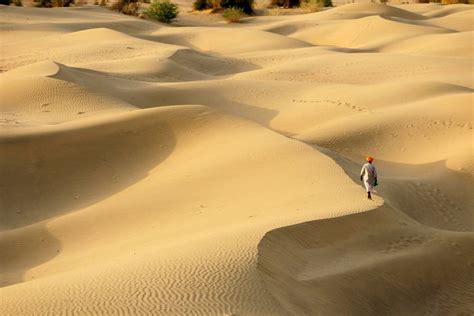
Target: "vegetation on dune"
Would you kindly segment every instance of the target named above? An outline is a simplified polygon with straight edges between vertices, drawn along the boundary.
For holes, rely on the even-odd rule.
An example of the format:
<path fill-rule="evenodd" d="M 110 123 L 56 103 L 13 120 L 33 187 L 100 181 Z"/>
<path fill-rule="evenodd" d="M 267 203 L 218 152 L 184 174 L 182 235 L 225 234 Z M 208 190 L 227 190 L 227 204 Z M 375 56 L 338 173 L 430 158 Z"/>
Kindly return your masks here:
<path fill-rule="evenodd" d="M 134 16 L 138 15 L 138 12 L 140 8 L 138 0 L 118 0 L 112 4 L 111 9 L 127 15 L 131 15 Z"/>
<path fill-rule="evenodd" d="M 282 7 L 287 8 L 291 8 L 300 7 L 308 10 L 314 12 L 319 10 L 320 8 L 325 7 L 329 7 L 333 6 L 332 1 L 333 0 L 271 0 L 271 4 L 270 2 L 269 8 Z"/>
<path fill-rule="evenodd" d="M 321 10 L 324 5 L 323 4 L 320 0 L 303 0 L 300 5 L 301 8 L 309 12 L 317 12 Z"/>
<path fill-rule="evenodd" d="M 243 10 L 244 9 L 232 7 L 224 10 L 222 15 L 227 21 L 232 22 L 240 22 L 241 19 L 246 15 Z"/>
<path fill-rule="evenodd" d="M 148 9 L 144 11 L 144 14 L 149 17 L 157 20 L 161 22 L 169 24 L 177 17 L 179 13 L 179 9 L 177 5 L 173 3 L 169 0 L 157 0 L 152 3 Z"/>
<path fill-rule="evenodd" d="M 474 4 L 474 0 L 419 0 L 419 3 L 436 3 L 445 5 L 454 4 Z"/>
<path fill-rule="evenodd" d="M 270 8 L 279 7 L 289 8 L 298 7 L 300 6 L 300 0 L 272 0 L 269 6 Z"/>
<path fill-rule="evenodd" d="M 196 10 L 205 10 L 210 8 L 210 4 L 209 1 L 205 0 L 196 0 L 193 4 L 193 9 Z"/>
<path fill-rule="evenodd" d="M 453 4 L 474 4 L 474 1 L 470 0 L 441 0 L 441 4 L 446 4 L 444 5 Z"/>
<path fill-rule="evenodd" d="M 36 2 L 36 6 L 39 7 L 51 8 L 52 7 L 68 7 L 75 4 L 74 0 L 37 0 Z"/>
<path fill-rule="evenodd" d="M 246 14 L 252 14 L 253 12 L 253 7 L 254 1 L 252 0 L 221 0 L 220 2 L 220 6 L 225 9 L 230 8 L 237 8 L 242 9 L 242 11 Z"/>
<path fill-rule="evenodd" d="M 221 9 L 228 9 L 235 8 L 240 9 L 246 14 L 253 14 L 253 8 L 254 0 L 196 0 L 193 4 L 194 10 Z M 236 12 L 232 13 L 236 15 Z"/>

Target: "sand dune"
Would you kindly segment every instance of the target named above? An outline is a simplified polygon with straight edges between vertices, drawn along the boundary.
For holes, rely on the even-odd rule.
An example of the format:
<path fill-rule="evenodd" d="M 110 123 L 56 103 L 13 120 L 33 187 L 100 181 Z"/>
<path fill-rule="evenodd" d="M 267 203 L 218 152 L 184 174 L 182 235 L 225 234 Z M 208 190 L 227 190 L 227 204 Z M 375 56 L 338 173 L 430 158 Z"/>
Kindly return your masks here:
<path fill-rule="evenodd" d="M 163 29 L 153 33 L 152 38 L 156 40 L 174 45 L 179 45 L 191 47 L 202 51 L 223 54 L 233 54 L 253 51 L 295 48 L 311 46 L 304 42 L 275 34 L 258 31 L 239 28 L 206 28 L 190 27 L 183 30 L 173 28 Z"/>
<path fill-rule="evenodd" d="M 418 38 L 404 40 L 395 44 L 384 47 L 383 52 L 390 52 L 429 55 L 439 55 L 457 57 L 465 57 L 470 58 L 474 49 L 474 44 L 471 40 L 473 37 L 474 31 L 466 32 L 468 31 L 460 33 L 454 33 L 434 35 L 429 35 L 417 37 Z"/>
<path fill-rule="evenodd" d="M 44 194 L 36 193 L 38 185 L 31 185 L 31 203 L 43 205 L 58 207 L 62 216 L 47 222 L 48 235 L 61 241 L 60 254 L 56 259 L 30 269 L 23 277 L 29 282 L 5 288 L 3 297 L 8 301 L 17 297 L 17 291 L 26 291 L 40 300 L 21 304 L 20 313 L 41 305 L 43 312 L 65 302 L 72 291 L 90 303 L 91 312 L 101 311 L 96 306 L 104 304 L 101 292 L 81 292 L 84 275 L 94 275 L 107 262 L 125 260 L 123 265 L 127 267 L 132 253 L 153 254 L 158 260 L 161 247 L 171 257 L 169 246 L 178 242 L 177 257 L 186 262 L 183 269 L 176 268 L 175 263 L 154 263 L 144 256 L 143 267 L 153 266 L 135 273 L 150 275 L 142 280 L 156 279 L 160 285 L 149 288 L 154 299 L 160 301 L 160 309 L 178 312 L 193 310 L 205 312 L 207 307 L 231 312 L 243 301 L 247 302 L 240 310 L 249 312 L 263 310 L 276 312 L 271 301 L 251 270 L 256 243 L 267 229 L 283 220 L 296 221 L 311 217 L 336 216 L 343 210 L 365 210 L 372 206 L 362 199 L 341 209 L 333 193 L 316 193 L 315 189 L 326 182 L 319 168 L 340 172 L 332 185 L 355 197 L 361 192 L 330 159 L 309 147 L 243 120 L 211 112 L 208 108 L 197 106 L 180 106 L 144 110 L 78 122 L 63 124 L 43 137 L 46 144 L 71 148 L 71 153 L 61 153 L 38 142 L 48 156 L 40 152 L 33 158 L 48 162 L 35 172 L 40 179 L 39 186 L 51 193 L 52 200 L 45 200 Z M 12 156 L 6 161 L 17 161 L 3 167 L 26 193 L 28 179 L 18 174 L 18 167 L 24 164 L 19 158 L 24 139 L 32 137 L 26 129 L 20 135 L 16 133 L 3 141 Z M 12 213 L 10 222 L 17 228 L 8 234 L 22 232 L 23 239 L 39 231 L 35 225 L 17 227 L 59 213 L 47 214 L 43 211 L 39 214 Z M 22 272 L 13 263 L 20 260 L 11 246 L 19 240 L 6 238 L 2 248 L 13 276 Z M 242 272 L 231 275 L 221 273 L 223 257 L 246 262 Z M 191 305 L 180 307 L 180 298 L 190 294 L 197 279 L 210 280 L 198 285 L 201 293 L 189 298 Z M 213 297 L 220 288 L 237 286 L 245 282 L 231 297 L 220 299 Z M 140 279 L 132 278 L 138 283 L 122 292 L 123 306 L 133 304 L 134 298 L 124 299 L 135 287 L 146 286 Z M 6 195 L 9 209 L 31 209 L 13 196 Z M 106 287 L 119 287 L 123 266 L 114 264 L 118 269 Z M 174 285 L 176 273 L 192 277 Z M 120 307 L 111 301 L 106 303 L 105 311 Z M 46 178 L 51 167 L 56 165 L 54 179 Z M 177 197 L 183 194 L 192 197 L 177 203 Z M 235 192 L 239 192 L 239 204 L 232 203 Z M 42 287 L 46 284 L 55 284 L 49 293 Z M 149 306 L 137 305 L 137 310 L 150 311 Z M 7 312 L 15 312 L 15 306 L 7 304 Z M 223 187 L 219 180 L 221 175 L 228 179 Z M 137 195 L 143 197 L 138 208 L 135 199 Z M 199 268 L 201 272 L 193 278 L 191 271 Z M 72 301 L 67 308 L 76 309 L 76 303 Z M 65 188 L 60 182 L 76 183 Z M 220 246 L 210 241 L 217 239 L 223 241 Z M 222 256 L 211 257 L 213 253 L 222 251 Z M 30 281 L 40 286 L 25 287 Z M 135 267 L 143 265 L 134 260 L 131 265 Z M 107 138 L 106 151 L 100 146 Z M 198 239 L 201 247 L 189 241 Z M 274 169 L 285 170 L 276 176 Z M 239 154 L 230 149 L 240 147 Z M 288 178 L 295 186 L 287 186 Z M 80 183 L 95 184 L 86 187 Z M 81 208 L 79 212 L 66 211 Z M 222 132 L 213 133 L 217 127 Z M 73 131 L 74 138 L 67 137 Z M 112 267 L 104 267 L 111 273 Z"/>
<path fill-rule="evenodd" d="M 431 229 L 421 225 L 404 214 L 385 206 L 377 210 L 333 219 L 320 220 L 283 228 L 268 233 L 259 246 L 259 268 L 267 285 L 287 310 L 297 315 L 369 314 L 373 315 L 382 314 L 387 315 L 407 314 L 418 315 L 469 314 L 473 312 L 472 305 L 474 294 L 472 271 L 474 264 L 474 255 L 471 250 L 474 243 L 473 233 L 460 233 Z M 411 283 L 416 279 L 416 284 Z"/>
<path fill-rule="evenodd" d="M 472 16 L 474 12 L 471 10 L 463 10 L 458 12 L 430 20 L 430 23 L 436 25 L 440 26 L 457 31 L 474 31 L 473 21 L 473 17 Z"/>
<path fill-rule="evenodd" d="M 385 44 L 395 42 L 405 38 L 410 38 L 421 35 L 443 33 L 448 31 L 438 28 L 409 24 L 387 19 L 383 17 L 373 15 L 357 19 L 342 21 L 338 21 L 321 25 L 316 28 L 307 28 L 303 31 L 301 30 L 291 35 L 299 39 L 307 41 L 316 45 L 326 45 L 350 48 L 369 49 L 376 48 Z"/>
<path fill-rule="evenodd" d="M 235 79 L 269 80 L 282 81 L 293 81 L 310 82 L 324 84 L 334 83 L 357 84 L 375 84 L 383 82 L 401 81 L 408 77 L 410 81 L 420 81 L 443 77 L 443 82 L 473 88 L 473 80 L 471 74 L 471 61 L 467 58 L 445 59 L 441 63 L 441 58 L 434 56 L 420 56 L 397 54 L 389 54 L 385 55 L 368 53 L 362 53 L 354 54 L 349 61 L 345 53 L 335 54 L 329 59 L 325 56 L 310 57 L 305 59 L 293 60 L 264 68 L 235 75 Z M 350 75 L 357 72 L 357 77 Z"/>
<path fill-rule="evenodd" d="M 445 7 L 442 6 L 435 10 L 424 13 L 425 16 L 433 18 L 436 17 L 443 17 L 456 13 L 464 11 L 473 10 L 471 6 L 463 4 L 455 4 L 457 5 L 443 6 Z"/>
<path fill-rule="evenodd" d="M 197 25 L 174 27 L 122 15 L 94 6 L 53 9 L 22 8 L 0 6 L 2 43 L 0 65 L 0 231 L 2 315 L 61 314 L 267 315 L 308 314 L 471 314 L 474 300 L 471 278 L 474 221 L 472 145 L 472 45 L 469 6 L 412 5 L 390 6 L 372 3 L 346 5 L 307 15 L 251 17 L 238 26 L 203 20 Z M 375 156 L 380 175 L 379 196 L 369 202 L 357 178 L 360 166 L 367 154 Z M 184 14 L 180 25 L 194 24 Z"/>
<path fill-rule="evenodd" d="M 392 17 L 396 17 L 408 19 L 418 19 L 422 20 L 427 18 L 425 16 L 412 12 L 392 6 L 387 6 L 381 5 L 377 3 L 353 3 L 341 6 L 334 9 L 323 12 L 317 14 L 318 18 L 319 16 L 323 19 L 335 19 L 339 20 L 348 19 L 358 19 L 364 17 L 371 16 Z"/>
<path fill-rule="evenodd" d="M 67 67 L 58 63 L 46 61 L 18 68 L 0 75 L 0 98 L 5 101 L 2 105 L 2 125 L 15 126 L 55 124 L 101 113 L 109 113 L 134 109 L 131 105 L 111 95 L 104 93 L 97 93 L 92 89 L 86 87 L 79 82 L 74 83 L 51 78 Z M 27 86 L 28 90 L 23 89 Z"/>

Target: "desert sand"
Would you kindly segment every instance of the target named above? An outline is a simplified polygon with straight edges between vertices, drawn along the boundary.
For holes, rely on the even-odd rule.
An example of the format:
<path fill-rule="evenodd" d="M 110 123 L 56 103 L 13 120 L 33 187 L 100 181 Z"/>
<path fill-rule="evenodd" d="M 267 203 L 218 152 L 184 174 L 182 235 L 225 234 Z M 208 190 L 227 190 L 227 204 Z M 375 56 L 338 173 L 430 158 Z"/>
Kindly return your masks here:
<path fill-rule="evenodd" d="M 474 224 L 472 133 L 474 22 L 472 6 L 423 4 L 390 6 L 373 3 L 355 3 L 305 15 L 248 17 L 240 24 L 229 24 L 214 18 L 196 23 L 185 14 L 172 26 L 121 15 L 96 6 L 48 9 L 0 6 L 0 56 L 0 242 L 1 264 L 0 315 L 76 314 L 255 315 L 409 315 L 470 315 L 474 313 Z M 368 154 L 374 156 L 379 173 L 379 195 L 369 202 L 357 176 Z"/>

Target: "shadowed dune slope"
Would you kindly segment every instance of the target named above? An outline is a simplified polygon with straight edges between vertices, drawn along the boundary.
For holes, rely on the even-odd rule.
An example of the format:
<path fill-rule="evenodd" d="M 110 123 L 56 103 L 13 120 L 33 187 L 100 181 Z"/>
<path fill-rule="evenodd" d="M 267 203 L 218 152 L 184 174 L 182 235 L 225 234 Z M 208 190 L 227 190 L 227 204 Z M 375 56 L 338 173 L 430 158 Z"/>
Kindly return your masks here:
<path fill-rule="evenodd" d="M 112 194 L 145 177 L 149 169 L 153 168 L 172 151 L 175 140 L 167 122 L 148 113 L 135 111 L 93 118 L 91 122 L 82 120 L 66 125 L 57 125 L 46 128 L 42 127 L 23 128 L 4 133 L 0 139 L 2 155 L 1 160 L 2 182 L 9 185 L 2 185 L 1 195 L 2 205 L 8 211 L 2 215 L 2 229 L 9 229 L 35 223 L 73 209 L 82 208 Z M 22 199 L 26 194 L 29 199 Z"/>

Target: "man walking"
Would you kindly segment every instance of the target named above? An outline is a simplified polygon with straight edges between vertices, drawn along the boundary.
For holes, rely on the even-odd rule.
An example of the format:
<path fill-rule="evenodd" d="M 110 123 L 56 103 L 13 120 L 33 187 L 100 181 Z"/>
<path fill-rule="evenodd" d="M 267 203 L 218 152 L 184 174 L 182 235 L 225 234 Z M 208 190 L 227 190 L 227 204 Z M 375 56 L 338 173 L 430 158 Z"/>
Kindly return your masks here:
<path fill-rule="evenodd" d="M 361 170 L 360 177 L 361 181 L 363 181 L 368 195 L 368 199 L 372 201 L 372 198 L 371 193 L 375 193 L 377 192 L 373 189 L 377 184 L 377 174 L 375 166 L 372 163 L 374 159 L 374 158 L 370 156 L 366 158 L 367 162 L 367 163 L 363 165 Z"/>

